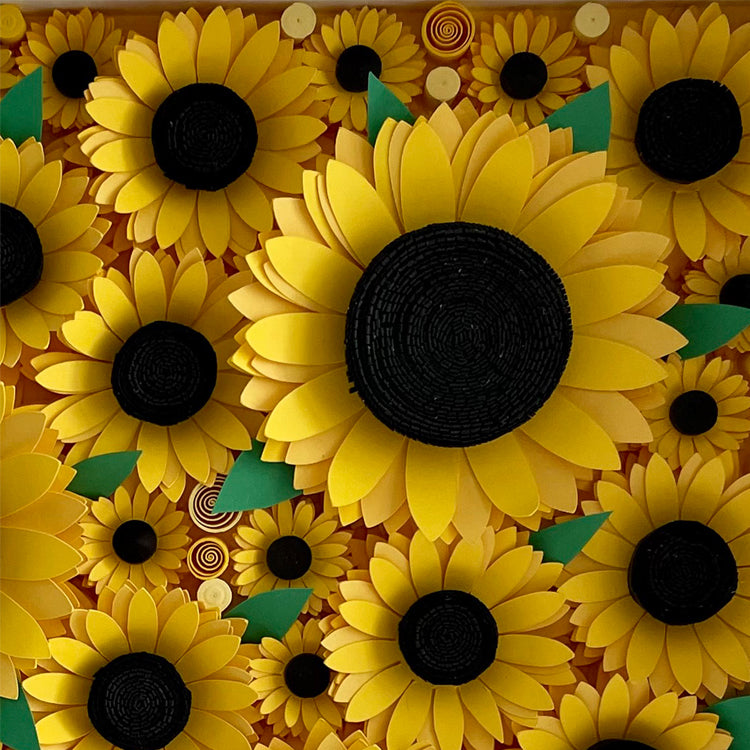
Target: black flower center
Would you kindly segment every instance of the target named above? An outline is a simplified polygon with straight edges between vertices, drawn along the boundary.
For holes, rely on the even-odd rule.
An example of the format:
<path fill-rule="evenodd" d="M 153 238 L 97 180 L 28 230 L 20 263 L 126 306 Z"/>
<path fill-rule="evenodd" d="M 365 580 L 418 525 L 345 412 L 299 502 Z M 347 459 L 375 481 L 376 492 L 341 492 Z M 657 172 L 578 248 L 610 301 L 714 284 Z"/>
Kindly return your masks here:
<path fill-rule="evenodd" d="M 734 596 L 738 583 L 737 565 L 730 548 L 719 534 L 707 526 L 696 521 L 678 520 L 666 524 L 652 531 L 639 542 L 632 557 L 629 569 L 629 584 L 631 595 L 653 617 L 669 625 L 685 625 L 705 621 L 721 610 Z"/>
<path fill-rule="evenodd" d="M 461 685 L 476 679 L 492 664 L 496 654 L 498 642 L 498 632 L 497 625 L 490 611 L 479 599 L 463 591 L 443 590 L 424 595 L 412 604 L 399 623 L 398 634 L 400 650 L 410 668 L 416 675 L 433 684 L 444 685 Z"/>
<path fill-rule="evenodd" d="M 157 549 L 157 536 L 151 525 L 142 520 L 132 519 L 123 523 L 115 530 L 112 540 L 113 549 L 118 557 L 125 562 L 133 564 L 140 564 L 151 558 Z"/>
<path fill-rule="evenodd" d="M 500 83 L 503 90 L 509 97 L 519 100 L 531 99 L 536 96 L 542 91 L 548 80 L 548 73 L 546 65 L 542 58 L 532 52 L 519 52 L 512 55 L 505 63 L 500 73 Z"/>
<path fill-rule="evenodd" d="M 382 62 L 378 54 L 371 48 L 365 45 L 354 45 L 346 48 L 339 56 L 336 65 L 335 75 L 338 82 L 344 90 L 351 92 L 362 92 L 368 89 L 369 72 L 379 78 L 382 71 Z"/>
<path fill-rule="evenodd" d="M 0 306 L 5 306 L 23 297 L 37 286 L 42 276 L 44 260 L 41 242 L 36 229 L 24 214 L 8 204 L 0 203 Z"/>
<path fill-rule="evenodd" d="M 731 305 L 747 308 L 750 308 L 750 274 L 740 274 L 728 279 L 722 286 L 719 297 L 719 303 Z"/>
<path fill-rule="evenodd" d="M 52 67 L 52 79 L 55 86 L 62 95 L 69 98 L 83 98 L 88 87 L 98 74 L 97 66 L 93 58 L 87 53 L 81 50 L 70 50 L 58 56 Z"/>
<path fill-rule="evenodd" d="M 565 369 L 573 337 L 569 306 L 562 281 L 541 255 L 507 232 L 483 225 L 458 222 L 431 225 L 396 238 L 372 260 L 355 288 L 347 314 L 345 344 L 349 380 L 371 412 L 392 430 L 424 443 L 448 447 L 464 447 L 490 441 L 527 422 L 552 395 Z"/>
<path fill-rule="evenodd" d="M 174 322 L 156 321 L 143 326 L 130 336 L 115 357 L 111 377 L 113 392 L 124 412 L 137 419 L 164 426 L 173 425 L 186 420 L 198 412 L 211 398 L 217 379 L 217 358 L 212 346 L 203 335 L 186 326 Z"/>
<path fill-rule="evenodd" d="M 295 655 L 287 664 L 284 671 L 284 678 L 287 688 L 296 696 L 302 698 L 313 698 L 325 693 L 328 688 L 330 680 L 330 670 L 324 663 L 323 658 L 315 654 L 307 653 Z"/>
<path fill-rule="evenodd" d="M 189 719 L 191 707 L 191 694 L 174 666 L 161 656 L 145 652 L 138 652 L 119 656 L 100 669 L 94 676 L 88 699 L 88 715 L 96 731 L 109 742 L 124 750 L 160 750 L 181 733 Z"/>
<path fill-rule="evenodd" d="M 691 390 L 678 395 L 670 405 L 669 416 L 671 423 L 676 430 L 684 435 L 698 435 L 709 431 L 716 423 L 718 419 L 718 405 L 712 396 L 701 390 Z"/>
<path fill-rule="evenodd" d="M 310 568 L 312 561 L 312 552 L 310 547 L 304 539 L 293 535 L 286 535 L 278 538 L 271 543 L 266 552 L 266 562 L 269 569 L 276 577 L 285 580 L 294 580 L 302 577 Z"/>
<path fill-rule="evenodd" d="M 588 750 L 655 750 L 652 746 L 634 740 L 622 739 L 619 738 L 615 739 L 602 740 L 589 747 Z"/>
<path fill-rule="evenodd" d="M 245 101 L 232 90 L 222 85 L 213 83 L 193 83 L 174 91 L 161 103 L 153 118 L 151 135 L 156 162 L 166 177 L 191 189 L 213 191 L 227 187 L 248 169 L 253 159 L 258 141 L 256 122 L 252 111 Z"/>
<path fill-rule="evenodd" d="M 635 146 L 644 165 L 664 179 L 680 183 L 691 183 L 714 175 L 733 160 L 739 149 L 743 129 L 740 109 L 732 92 L 721 83 L 712 80 L 687 78 L 670 82 L 652 92 L 647 98 L 640 109 L 635 137 Z"/>

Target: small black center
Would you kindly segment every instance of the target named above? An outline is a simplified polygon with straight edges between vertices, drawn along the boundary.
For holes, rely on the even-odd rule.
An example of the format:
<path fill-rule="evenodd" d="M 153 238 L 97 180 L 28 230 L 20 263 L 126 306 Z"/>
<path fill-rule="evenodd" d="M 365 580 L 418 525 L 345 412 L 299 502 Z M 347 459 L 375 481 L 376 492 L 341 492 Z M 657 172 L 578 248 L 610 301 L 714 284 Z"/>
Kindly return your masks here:
<path fill-rule="evenodd" d="M 562 281 L 541 255 L 507 232 L 483 225 L 456 222 L 431 225 L 402 235 L 385 247 L 366 268 L 354 291 L 346 317 L 345 344 L 349 380 L 371 412 L 392 430 L 423 443 L 447 447 L 464 447 L 491 441 L 526 423 L 552 395 L 565 369 L 572 342 L 570 309 Z"/>
<path fill-rule="evenodd" d="M 93 58 L 86 52 L 79 50 L 70 50 L 57 57 L 52 68 L 52 79 L 55 86 L 61 94 L 69 98 L 83 98 L 88 87 L 98 74 L 97 66 Z"/>
<path fill-rule="evenodd" d="M 0 306 L 5 306 L 21 298 L 34 289 L 41 279 L 44 261 L 42 246 L 36 229 L 24 214 L 8 204 L 0 203 Z"/>
<path fill-rule="evenodd" d="M 702 390 L 692 390 L 681 394 L 675 398 L 670 407 L 669 418 L 674 428 L 683 435 L 699 435 L 709 431 L 716 423 L 718 419 L 718 405 L 712 396 Z"/>
<path fill-rule="evenodd" d="M 373 73 L 375 77 L 379 78 L 382 71 L 382 62 L 378 54 L 370 47 L 363 45 L 354 45 L 347 48 L 340 54 L 336 64 L 335 76 L 338 82 L 344 90 L 351 92 L 362 92 L 368 90 L 368 83 L 369 73 Z"/>
<path fill-rule="evenodd" d="M 722 286 L 719 297 L 719 302 L 722 304 L 732 305 L 746 308 L 750 308 L 750 274 L 739 274 L 728 279 Z"/>
<path fill-rule="evenodd" d="M 632 557 L 629 569 L 629 584 L 631 595 L 653 617 L 669 625 L 686 625 L 705 621 L 721 610 L 735 595 L 738 583 L 738 574 L 736 562 L 728 545 L 719 534 L 707 526 L 695 521 L 678 520 L 666 524 L 652 531 L 639 542 Z"/>
<path fill-rule="evenodd" d="M 743 130 L 740 109 L 732 92 L 723 84 L 712 80 L 687 78 L 673 81 L 653 91 L 647 98 L 640 109 L 635 137 L 635 146 L 644 165 L 666 180 L 686 184 L 710 177 L 730 163 L 739 150 Z"/>
<path fill-rule="evenodd" d="M 284 671 L 284 678 L 287 688 L 296 696 L 302 698 L 314 698 L 326 692 L 330 681 L 330 670 L 324 663 L 323 658 L 315 654 L 307 653 L 295 655 L 287 664 Z"/>
<path fill-rule="evenodd" d="M 621 739 L 616 739 L 600 740 L 588 748 L 588 750 L 655 750 L 652 746 L 640 742 L 635 740 Z"/>
<path fill-rule="evenodd" d="M 278 538 L 271 543 L 266 552 L 266 562 L 269 569 L 276 577 L 285 580 L 294 580 L 302 577 L 310 568 L 312 561 L 312 552 L 310 547 L 304 539 L 293 535 L 286 535 Z"/>
<path fill-rule="evenodd" d="M 174 322 L 156 321 L 142 327 L 129 337 L 115 357 L 111 377 L 113 392 L 123 410 L 134 418 L 164 426 L 173 425 L 186 420 L 198 412 L 211 398 L 217 379 L 217 358 L 212 346 L 203 335 L 186 326 Z"/>
<path fill-rule="evenodd" d="M 213 83 L 194 83 L 174 91 L 160 105 L 153 117 L 151 135 L 156 162 L 166 177 L 191 189 L 213 191 L 227 187 L 248 169 L 253 159 L 258 141 L 256 122 L 252 111 L 245 101 L 228 87 Z"/>
<path fill-rule="evenodd" d="M 433 684 L 442 685 L 461 685 L 476 679 L 494 662 L 498 644 L 498 632 L 497 625 L 490 611 L 479 599 L 463 591 L 451 590 L 442 590 L 425 595 L 412 604 L 399 623 L 399 647 L 408 665 L 416 675 Z"/>
<path fill-rule="evenodd" d="M 122 750 L 160 750 L 179 735 L 185 727 L 190 716 L 192 696 L 175 667 L 163 657 L 148 652 L 137 652 L 116 657 L 94 675 L 88 699 L 88 715 L 96 731 L 106 740 Z"/>
<path fill-rule="evenodd" d="M 141 520 L 133 519 L 123 523 L 116 529 L 112 539 L 113 548 L 119 559 L 132 564 L 140 564 L 151 558 L 157 549 L 157 536 L 151 525 Z"/>
<path fill-rule="evenodd" d="M 548 73 L 546 65 L 542 58 L 532 52 L 519 52 L 512 55 L 505 63 L 500 73 L 500 83 L 503 90 L 509 97 L 519 100 L 526 100 L 534 97 L 542 91 L 548 80 Z"/>

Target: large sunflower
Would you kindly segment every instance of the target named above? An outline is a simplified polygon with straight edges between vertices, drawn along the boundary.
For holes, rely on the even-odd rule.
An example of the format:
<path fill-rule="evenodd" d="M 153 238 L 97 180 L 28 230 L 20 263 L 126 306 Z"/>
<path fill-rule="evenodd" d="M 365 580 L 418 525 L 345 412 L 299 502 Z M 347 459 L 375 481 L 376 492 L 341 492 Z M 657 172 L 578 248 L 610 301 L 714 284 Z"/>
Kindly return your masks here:
<path fill-rule="evenodd" d="M 138 475 L 149 493 L 159 487 L 175 502 L 183 492 L 187 474 L 204 483 L 213 481 L 217 472 L 226 473 L 233 462 L 231 451 L 251 448 L 248 429 L 257 426 L 256 415 L 238 408 L 241 378 L 226 365 L 240 317 L 225 297 L 248 280 L 249 274 L 240 272 L 227 279 L 220 260 L 204 262 L 198 250 L 192 251 L 178 264 L 162 253 L 155 255 L 135 249 L 131 253 L 129 278 L 113 269 L 93 281 L 93 311 L 80 312 L 61 327 L 60 339 L 69 349 L 36 357 L 32 362 L 39 385 L 64 396 L 43 409 L 63 442 L 74 443 L 67 461 L 73 461 L 110 452 L 137 449 L 142 452 L 137 465 Z"/>
<path fill-rule="evenodd" d="M 729 21 L 714 2 L 696 19 L 693 9 L 685 11 L 674 26 L 664 17 L 648 9 L 641 30 L 627 26 L 622 32 L 621 45 L 591 49 L 592 60 L 599 65 L 589 72 L 592 86 L 610 78 L 612 128 L 607 167 L 616 175 L 619 183 L 630 188 L 632 196 L 644 200 L 638 226 L 646 230 L 662 232 L 676 239 L 685 254 L 694 260 L 707 253 L 716 258 L 722 257 L 730 233 L 750 234 L 750 139 L 744 134 L 750 132 L 750 64 L 743 33 L 730 31 Z"/>
<path fill-rule="evenodd" d="M 750 516 L 750 478 L 746 476 L 731 484 L 721 455 L 705 463 L 697 454 L 683 466 L 677 481 L 664 458 L 654 454 L 646 465 L 633 465 L 628 484 L 622 476 L 614 474 L 596 485 L 597 502 L 587 503 L 586 512 L 611 511 L 608 520 L 569 567 L 572 577 L 559 589 L 567 598 L 580 604 L 570 618 L 577 628 L 574 638 L 592 649 L 603 649 L 608 671 L 625 668 L 631 680 L 648 679 L 655 694 L 674 691 L 723 696 L 729 684 L 741 686 L 750 680 Z"/>
<path fill-rule="evenodd" d="M 315 140 L 326 126 L 308 113 L 316 95 L 309 85 L 315 71 L 300 65 L 301 50 L 292 50 L 292 40 L 281 41 L 278 21 L 259 27 L 254 15 L 244 17 L 240 8 L 227 12 L 217 6 L 204 22 L 194 8 L 175 17 L 165 12 L 159 24 L 157 44 L 133 34 L 116 56 L 122 78 L 102 78 L 90 86 L 87 110 L 96 124 L 81 134 L 81 147 L 93 166 L 110 175 L 99 184 L 94 197 L 104 205 L 114 205 L 116 212 L 132 214 L 128 226 L 129 237 L 140 243 L 155 237 L 161 248 L 177 243 L 184 252 L 202 246 L 218 257 L 228 248 L 250 250 L 255 246 L 256 231 L 271 230 L 272 214 L 268 195 L 302 192 L 302 163 L 321 152 Z"/>
<path fill-rule="evenodd" d="M 666 373 L 657 358 L 676 349 L 685 339 L 654 318 L 672 305 L 675 298 L 661 287 L 663 268 L 657 261 L 668 241 L 659 235 L 627 231 L 635 207 L 605 174 L 605 154 L 571 154 L 570 131 L 536 128 L 521 136 L 509 117 L 485 113 L 464 134 L 457 116 L 444 104 L 429 119 L 412 126 L 387 120 L 373 149 L 363 138 L 340 130 L 336 157 L 328 162 L 325 174 L 305 172 L 304 201 L 277 200 L 274 207 L 281 234 L 247 257 L 257 282 L 231 295 L 232 302 L 251 320 L 232 363 L 252 376 L 241 398 L 246 406 L 270 412 L 258 438 L 297 469 L 296 486 L 302 489 L 326 476 L 329 498 L 346 523 L 362 516 L 369 527 L 396 516 L 407 501 L 412 517 L 429 538 L 436 539 L 453 523 L 460 533 L 477 539 L 487 524 L 493 506 L 531 525 L 538 524 L 538 511 L 576 508 L 575 467 L 616 468 L 621 464 L 615 442 L 650 441 L 648 425 L 623 392 L 659 381 Z"/>

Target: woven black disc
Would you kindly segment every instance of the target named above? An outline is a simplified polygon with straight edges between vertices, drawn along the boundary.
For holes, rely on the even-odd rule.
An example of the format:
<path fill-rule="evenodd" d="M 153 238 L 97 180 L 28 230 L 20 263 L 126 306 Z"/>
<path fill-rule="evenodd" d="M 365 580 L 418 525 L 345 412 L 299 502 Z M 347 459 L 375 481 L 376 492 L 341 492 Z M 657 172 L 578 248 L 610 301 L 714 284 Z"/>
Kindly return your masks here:
<path fill-rule="evenodd" d="M 194 83 L 176 90 L 161 103 L 153 118 L 151 136 L 156 161 L 166 177 L 191 189 L 214 191 L 227 187 L 249 168 L 256 150 L 258 140 L 256 123 L 252 111 L 245 101 L 229 88 L 216 83 Z"/>
<path fill-rule="evenodd" d="M 191 707 L 191 692 L 185 685 L 176 668 L 163 657 L 147 652 L 120 655 L 94 674 L 88 700 L 88 715 L 96 731 L 109 742 L 124 750 L 160 750 L 181 733 L 189 719 Z"/>
<path fill-rule="evenodd" d="M 698 435 L 709 431 L 716 423 L 718 419 L 718 405 L 712 396 L 702 390 L 692 390 L 683 393 L 676 397 L 670 407 L 669 416 L 672 426 L 683 435 Z"/>
<path fill-rule="evenodd" d="M 41 279 L 44 260 L 41 242 L 35 227 L 22 212 L 7 204 L 0 203 L 0 306 L 5 306 L 21 298 L 34 289 Z"/>
<path fill-rule="evenodd" d="M 151 558 L 156 551 L 158 544 L 157 536 L 151 525 L 142 520 L 132 519 L 123 523 L 115 530 L 112 540 L 113 549 L 120 559 L 131 564 L 140 564 Z"/>
<path fill-rule="evenodd" d="M 58 56 L 52 67 L 52 79 L 55 86 L 61 94 L 69 98 L 83 98 L 88 87 L 98 74 L 97 66 L 93 58 L 87 53 L 81 50 L 70 50 Z"/>
<path fill-rule="evenodd" d="M 655 750 L 652 746 L 634 740 L 622 739 L 616 739 L 601 740 L 589 747 L 588 750 Z"/>
<path fill-rule="evenodd" d="M 382 62 L 378 54 L 370 47 L 363 45 L 354 45 L 347 48 L 340 54 L 336 64 L 335 74 L 338 82 L 344 90 L 351 92 L 362 92 L 368 89 L 369 72 L 379 78 L 382 71 Z"/>
<path fill-rule="evenodd" d="M 456 222 L 430 225 L 395 239 L 373 259 L 355 288 L 347 313 L 345 343 L 349 380 L 371 412 L 392 430 L 430 445 L 464 447 L 490 441 L 527 422 L 550 397 L 565 370 L 572 341 L 570 310 L 562 281 L 542 257 L 515 236 L 489 226 Z"/>
<path fill-rule="evenodd" d="M 524 51 L 513 54 L 505 63 L 500 73 L 500 83 L 504 92 L 513 99 L 522 100 L 533 98 L 542 91 L 548 80 L 548 73 L 546 65 L 542 58 L 533 53 Z"/>
<path fill-rule="evenodd" d="M 296 696 L 302 698 L 314 698 L 326 692 L 330 681 L 330 670 L 324 663 L 323 658 L 315 654 L 307 653 L 295 655 L 287 664 L 284 671 L 284 678 L 287 688 Z"/>
<path fill-rule="evenodd" d="M 199 411 L 211 398 L 217 379 L 217 358 L 212 346 L 203 335 L 184 325 L 166 321 L 155 321 L 144 326 L 129 337 L 115 357 L 111 377 L 113 392 L 124 412 L 137 419 L 164 426 L 173 425 L 186 420 Z"/>
<path fill-rule="evenodd" d="M 719 303 L 731 305 L 747 308 L 750 308 L 750 274 L 740 274 L 728 279 L 722 286 L 719 297 Z"/>
<path fill-rule="evenodd" d="M 728 545 L 719 534 L 707 526 L 696 521 L 678 520 L 666 524 L 652 531 L 639 542 L 632 557 L 629 569 L 629 584 L 631 595 L 653 617 L 669 625 L 684 625 L 702 622 L 719 612 L 734 596 L 739 581 L 736 562 Z"/>
<path fill-rule="evenodd" d="M 650 170 L 667 180 L 680 183 L 691 183 L 711 176 L 730 163 L 739 150 L 743 130 L 740 109 L 732 92 L 720 82 L 704 79 L 679 79 L 656 89 L 647 97 L 639 112 L 635 140 L 635 145 L 641 160 Z"/>
<path fill-rule="evenodd" d="M 441 590 L 423 596 L 411 605 L 399 623 L 398 633 L 400 650 L 410 668 L 416 675 L 433 684 L 444 685 L 461 685 L 476 679 L 493 663 L 497 651 L 498 639 L 497 625 L 490 611 L 479 599 L 468 593 L 456 590 Z"/>
<path fill-rule="evenodd" d="M 294 580 L 303 576 L 310 568 L 312 561 L 312 552 L 310 547 L 304 539 L 293 535 L 287 535 L 275 539 L 268 548 L 266 554 L 266 563 L 270 571 L 278 578 L 285 580 Z"/>

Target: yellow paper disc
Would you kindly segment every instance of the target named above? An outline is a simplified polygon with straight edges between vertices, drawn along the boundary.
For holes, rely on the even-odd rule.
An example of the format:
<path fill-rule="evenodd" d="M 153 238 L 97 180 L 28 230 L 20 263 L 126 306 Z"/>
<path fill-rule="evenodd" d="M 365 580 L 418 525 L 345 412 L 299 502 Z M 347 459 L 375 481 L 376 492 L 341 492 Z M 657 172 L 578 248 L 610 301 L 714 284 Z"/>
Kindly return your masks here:
<path fill-rule="evenodd" d="M 588 2 L 581 6 L 576 13 L 573 23 L 573 29 L 576 35 L 581 41 L 589 43 L 593 42 L 603 35 L 609 27 L 610 23 L 610 16 L 606 6 L 593 2 Z"/>
<path fill-rule="evenodd" d="M 461 80 L 458 72 L 453 68 L 446 66 L 442 66 L 431 70 L 427 77 L 425 86 L 427 94 L 436 101 L 441 102 L 447 102 L 452 100 L 459 92 L 461 84 Z"/>
<path fill-rule="evenodd" d="M 301 40 L 311 35 L 315 29 L 317 20 L 315 11 L 310 5 L 300 2 L 296 2 L 285 9 L 281 17 L 281 26 L 284 33 L 292 39 Z"/>
<path fill-rule="evenodd" d="M 205 537 L 196 541 L 190 548 L 187 555 L 187 566 L 192 575 L 199 580 L 207 580 L 218 577 L 227 569 L 229 562 L 229 555 L 227 546 L 222 540 L 216 537 Z"/>
<path fill-rule="evenodd" d="M 475 34 L 475 22 L 469 10 L 459 3 L 448 0 L 435 6 L 428 11 L 424 18 L 421 30 L 423 44 L 432 56 L 442 60 L 454 60 L 460 58 L 468 49 Z"/>
<path fill-rule="evenodd" d="M 18 42 L 22 39 L 26 32 L 26 22 L 20 10 L 17 6 L 10 4 L 2 4 L 0 7 L 0 41 L 7 44 L 13 44 Z"/>
<path fill-rule="evenodd" d="M 230 605 L 232 598 L 232 594 L 230 586 L 223 580 L 218 578 L 214 578 L 201 583 L 197 591 L 197 599 L 207 607 L 217 609 L 222 612 Z"/>

